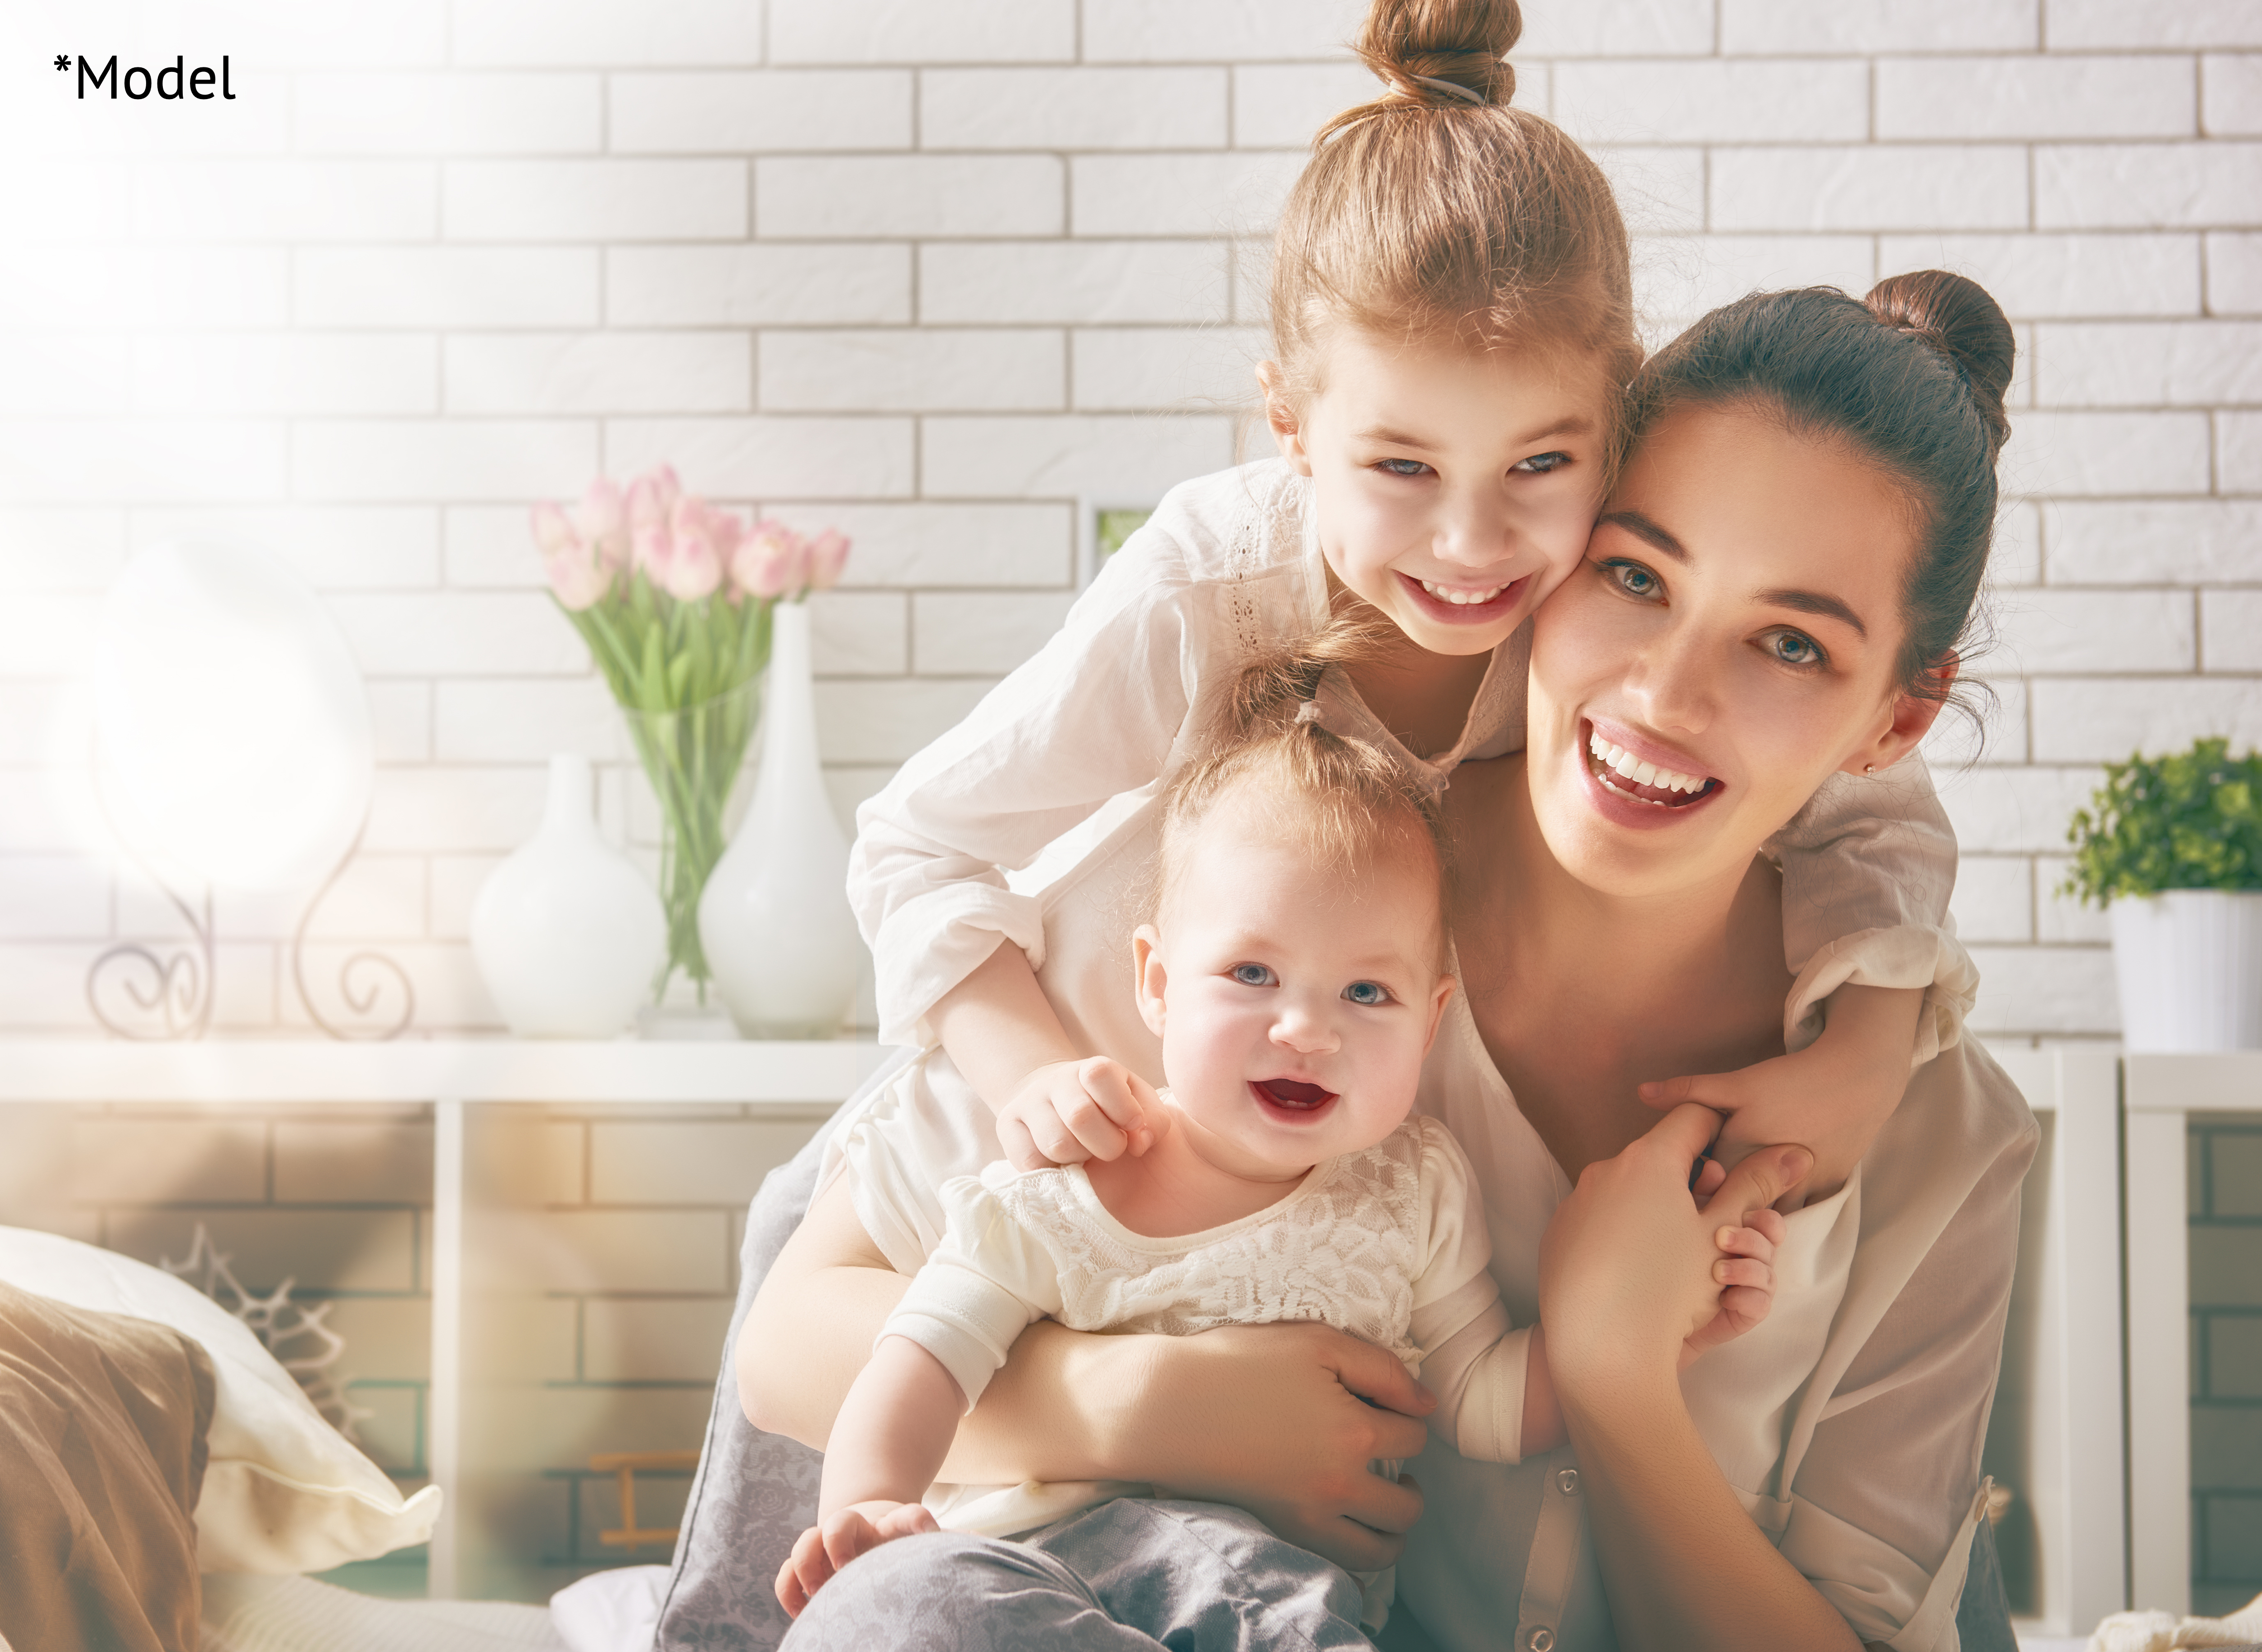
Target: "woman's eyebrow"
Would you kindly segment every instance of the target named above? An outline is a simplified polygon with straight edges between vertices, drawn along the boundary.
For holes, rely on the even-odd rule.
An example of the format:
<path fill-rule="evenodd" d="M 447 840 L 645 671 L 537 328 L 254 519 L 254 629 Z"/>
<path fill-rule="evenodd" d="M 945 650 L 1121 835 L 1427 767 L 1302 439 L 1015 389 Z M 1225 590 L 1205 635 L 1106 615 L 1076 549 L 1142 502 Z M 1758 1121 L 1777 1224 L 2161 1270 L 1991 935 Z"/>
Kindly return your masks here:
<path fill-rule="evenodd" d="M 1797 611 L 1840 620 L 1866 641 L 1866 627 L 1853 608 L 1838 597 L 1826 593 L 1793 589 L 1779 589 L 1758 593 L 1758 600 L 1769 605 L 1790 608 Z"/>
<path fill-rule="evenodd" d="M 1689 559 L 1689 554 L 1681 542 L 1661 526 L 1638 511 L 1622 510 L 1604 514 L 1597 520 L 1597 525 L 1613 525 L 1626 530 L 1677 562 L 1686 564 Z"/>

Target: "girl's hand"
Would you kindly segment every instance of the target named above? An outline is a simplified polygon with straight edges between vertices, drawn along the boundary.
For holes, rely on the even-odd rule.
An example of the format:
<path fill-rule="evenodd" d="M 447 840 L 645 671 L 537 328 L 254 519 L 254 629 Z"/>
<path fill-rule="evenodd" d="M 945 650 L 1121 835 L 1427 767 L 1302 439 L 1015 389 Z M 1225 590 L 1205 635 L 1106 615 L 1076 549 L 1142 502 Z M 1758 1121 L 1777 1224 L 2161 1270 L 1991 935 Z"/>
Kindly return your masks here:
<path fill-rule="evenodd" d="M 997 1116 L 997 1134 L 1008 1160 L 1018 1169 L 1029 1170 L 1097 1160 L 1113 1160 L 1123 1153 L 1143 1154 L 1167 1122 L 1153 1087 L 1122 1064 L 1104 1056 L 1048 1063 L 1030 1072 Z"/>
<path fill-rule="evenodd" d="M 885 1541 L 940 1529 L 931 1512 L 918 1503 L 902 1504 L 875 1500 L 846 1505 L 802 1533 L 775 1580 L 776 1595 L 789 1617 L 798 1617 L 819 1587 L 853 1560 Z"/>
<path fill-rule="evenodd" d="M 1750 1154 L 1727 1174 L 1701 1209 L 1690 1189 L 1692 1169 L 1719 1124 L 1718 1115 L 1694 1104 L 1682 1106 L 1617 1156 L 1589 1165 L 1552 1221 L 1540 1247 L 1540 1296 L 1552 1372 L 1567 1404 L 1588 1392 L 1626 1389 L 1651 1398 L 1674 1382 L 1684 1343 L 1693 1337 L 1706 1347 L 1748 1328 L 1752 1285 L 1717 1278 L 1716 1267 L 1747 1278 L 1750 1272 L 1722 1259 L 1718 1233 L 1726 1215 L 1764 1210 L 1807 1174 L 1813 1155 L 1802 1146 L 1775 1147 Z"/>

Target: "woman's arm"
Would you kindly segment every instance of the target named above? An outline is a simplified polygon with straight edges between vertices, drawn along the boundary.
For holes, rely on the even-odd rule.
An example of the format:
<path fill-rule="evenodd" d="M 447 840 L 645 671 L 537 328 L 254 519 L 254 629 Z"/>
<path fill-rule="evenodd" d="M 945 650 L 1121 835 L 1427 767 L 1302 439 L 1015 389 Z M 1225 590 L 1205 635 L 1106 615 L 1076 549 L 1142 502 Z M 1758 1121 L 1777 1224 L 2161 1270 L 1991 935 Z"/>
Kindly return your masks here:
<path fill-rule="evenodd" d="M 1417 1486 L 1374 1475 L 1372 1462 L 1418 1454 L 1427 1433 L 1420 1419 L 1434 1403 L 1389 1353 L 1317 1324 L 1229 1327 L 1193 1337 L 1087 1334 L 1045 1320 L 1031 1326 L 960 1428 L 941 1474 L 960 1483 L 1102 1478 L 1149 1483 L 1173 1495 L 1231 1503 L 1257 1515 L 1279 1534 L 1351 1569 L 1371 1569 L 1394 1562 L 1421 1507 Z M 890 1269 L 856 1217 L 845 1179 L 834 1181 L 781 1254 L 747 1315 L 736 1356 L 742 1405 L 754 1426 L 823 1448 L 841 1403 L 909 1281 Z"/>

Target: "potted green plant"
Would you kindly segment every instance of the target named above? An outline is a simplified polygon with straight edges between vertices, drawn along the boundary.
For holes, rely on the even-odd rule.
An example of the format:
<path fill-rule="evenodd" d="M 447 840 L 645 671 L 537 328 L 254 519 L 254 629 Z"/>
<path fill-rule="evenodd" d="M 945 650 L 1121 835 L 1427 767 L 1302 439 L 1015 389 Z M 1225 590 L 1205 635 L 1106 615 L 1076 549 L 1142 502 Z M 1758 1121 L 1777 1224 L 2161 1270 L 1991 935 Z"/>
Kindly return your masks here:
<path fill-rule="evenodd" d="M 2201 1051 L 2262 1047 L 2262 755 L 2231 756 L 2225 738 L 2205 738 L 2180 753 L 2107 765 L 2107 782 L 2074 816 L 2068 834 L 2076 853 L 2064 891 L 2106 906 L 2111 917 L 2125 1048 L 2133 1051 Z"/>

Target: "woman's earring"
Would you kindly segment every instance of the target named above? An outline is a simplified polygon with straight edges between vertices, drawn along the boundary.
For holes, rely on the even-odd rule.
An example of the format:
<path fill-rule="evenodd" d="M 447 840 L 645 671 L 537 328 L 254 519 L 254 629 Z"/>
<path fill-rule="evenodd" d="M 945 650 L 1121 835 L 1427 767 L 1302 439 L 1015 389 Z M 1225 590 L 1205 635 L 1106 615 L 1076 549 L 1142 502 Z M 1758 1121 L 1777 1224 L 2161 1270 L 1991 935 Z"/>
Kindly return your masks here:
<path fill-rule="evenodd" d="M 1863 772 L 1866 776 L 1874 774 L 1876 771 L 1876 766 L 1873 763 L 1864 765 Z"/>

